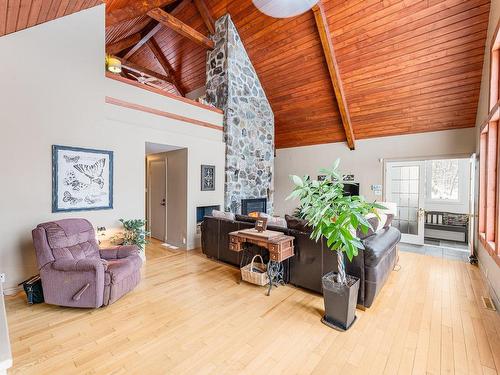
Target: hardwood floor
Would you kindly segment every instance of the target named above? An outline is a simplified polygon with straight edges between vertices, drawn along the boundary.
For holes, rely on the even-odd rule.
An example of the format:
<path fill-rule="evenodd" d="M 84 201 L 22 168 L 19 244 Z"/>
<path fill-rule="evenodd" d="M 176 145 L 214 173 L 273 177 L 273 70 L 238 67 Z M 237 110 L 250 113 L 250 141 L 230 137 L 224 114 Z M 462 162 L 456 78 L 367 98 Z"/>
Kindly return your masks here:
<path fill-rule="evenodd" d="M 9 374 L 219 374 L 433 374 L 446 373 L 497 374 L 500 369 L 500 314 L 482 308 L 480 297 L 486 293 L 478 269 L 463 262 L 410 253 L 401 253 L 401 271 L 393 272 L 371 309 L 357 312 L 358 319 L 352 329 L 343 333 L 328 328 L 320 322 L 323 306 L 322 297 L 290 286 L 276 288 L 268 298 L 264 289 L 247 284 L 236 284 L 239 270 L 207 259 L 198 251 L 188 252 L 167 250 L 155 242 L 148 249 L 149 258 L 143 270 L 144 279 L 137 289 L 109 307 L 93 310 L 81 310 L 45 305 L 27 306 L 23 294 L 7 298 L 7 308 L 15 367 Z"/>

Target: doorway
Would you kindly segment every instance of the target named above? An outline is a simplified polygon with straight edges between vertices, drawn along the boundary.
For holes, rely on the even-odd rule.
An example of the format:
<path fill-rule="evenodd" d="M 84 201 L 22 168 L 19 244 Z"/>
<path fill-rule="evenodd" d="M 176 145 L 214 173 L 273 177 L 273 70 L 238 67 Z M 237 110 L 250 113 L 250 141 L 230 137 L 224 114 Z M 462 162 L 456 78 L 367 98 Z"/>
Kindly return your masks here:
<path fill-rule="evenodd" d="M 471 253 L 473 248 L 474 201 L 475 155 L 469 157 L 437 158 L 424 158 L 417 160 L 393 160 L 384 162 L 384 193 L 386 201 L 397 203 L 398 211 L 393 223 L 402 233 L 401 243 L 413 245 L 408 247 L 422 250 L 433 255 L 449 253 L 464 259 Z"/>
<path fill-rule="evenodd" d="M 150 229 L 151 237 L 163 242 L 166 242 L 167 218 L 167 175 L 167 164 L 165 159 L 158 159 L 149 161 L 149 177 L 150 199 Z"/>
<path fill-rule="evenodd" d="M 424 241 L 424 217 L 423 213 L 424 209 L 425 193 L 425 161 L 408 161 L 406 162 L 388 162 L 386 168 L 386 201 L 397 203 L 398 209 L 398 214 L 395 219 L 394 225 L 398 227 L 402 235 L 401 242 L 423 245 Z"/>
<path fill-rule="evenodd" d="M 146 213 L 147 227 L 151 238 L 160 241 L 164 246 L 172 249 L 185 248 L 187 241 L 187 179 L 188 149 L 180 147 L 147 142 L 145 147 L 146 155 Z"/>

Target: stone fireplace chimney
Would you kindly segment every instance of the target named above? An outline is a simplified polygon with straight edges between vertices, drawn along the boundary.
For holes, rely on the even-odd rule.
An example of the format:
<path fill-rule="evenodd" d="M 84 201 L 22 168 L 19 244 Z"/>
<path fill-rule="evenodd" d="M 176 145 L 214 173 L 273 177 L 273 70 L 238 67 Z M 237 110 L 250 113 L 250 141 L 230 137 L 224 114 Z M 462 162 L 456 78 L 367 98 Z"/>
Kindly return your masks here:
<path fill-rule="evenodd" d="M 267 212 L 272 215 L 273 207 L 274 129 L 274 115 L 258 77 L 239 36 L 238 32 L 229 15 L 225 15 L 216 21 L 216 32 L 213 38 L 215 42 L 215 48 L 207 54 L 207 67 L 206 98 L 209 103 L 213 104 L 224 111 L 224 138 L 226 145 L 225 186 L 225 210 L 237 213 L 241 213 L 241 199 L 267 198 Z"/>

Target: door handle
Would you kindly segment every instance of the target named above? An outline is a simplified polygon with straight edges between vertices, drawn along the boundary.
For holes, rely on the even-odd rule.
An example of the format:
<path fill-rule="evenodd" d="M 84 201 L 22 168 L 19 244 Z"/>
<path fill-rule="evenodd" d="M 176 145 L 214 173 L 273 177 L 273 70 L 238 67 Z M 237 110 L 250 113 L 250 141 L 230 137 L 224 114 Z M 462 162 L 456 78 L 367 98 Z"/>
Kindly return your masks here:
<path fill-rule="evenodd" d="M 419 218 L 423 216 L 424 216 L 425 212 L 426 211 L 422 208 L 419 208 L 418 211 L 418 216 Z"/>

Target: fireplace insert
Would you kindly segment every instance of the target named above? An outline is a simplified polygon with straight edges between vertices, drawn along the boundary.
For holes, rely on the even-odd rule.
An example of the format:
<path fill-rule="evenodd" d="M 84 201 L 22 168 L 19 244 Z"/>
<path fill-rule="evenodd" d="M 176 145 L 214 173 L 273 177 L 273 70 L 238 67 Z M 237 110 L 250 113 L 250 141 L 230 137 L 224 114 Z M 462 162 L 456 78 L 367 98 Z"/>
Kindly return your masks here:
<path fill-rule="evenodd" d="M 241 202 L 241 212 L 243 215 L 247 215 L 252 212 L 261 212 L 266 213 L 267 211 L 267 198 L 255 198 L 253 199 L 242 199 Z"/>

